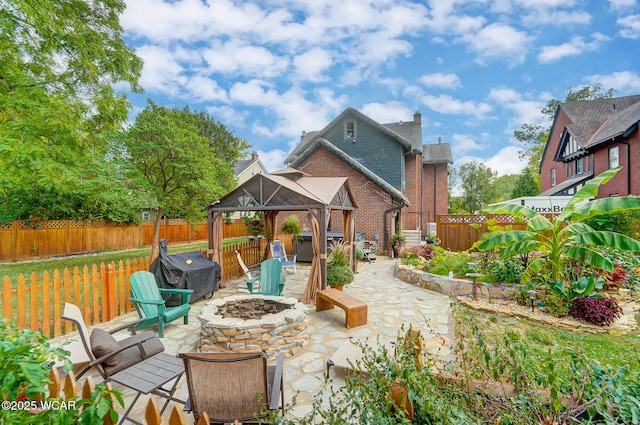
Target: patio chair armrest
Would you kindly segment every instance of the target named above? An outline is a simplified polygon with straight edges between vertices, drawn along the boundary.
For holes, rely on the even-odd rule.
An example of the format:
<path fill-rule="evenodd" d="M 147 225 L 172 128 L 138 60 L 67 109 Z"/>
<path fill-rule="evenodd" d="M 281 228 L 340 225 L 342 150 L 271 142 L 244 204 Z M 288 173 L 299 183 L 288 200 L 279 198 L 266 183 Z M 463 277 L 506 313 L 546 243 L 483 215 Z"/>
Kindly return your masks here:
<path fill-rule="evenodd" d="M 275 410 L 279 408 L 280 398 L 282 390 L 283 375 L 284 361 L 284 354 L 280 353 L 277 358 L 276 368 L 273 381 L 269 403 L 269 410 Z"/>
<path fill-rule="evenodd" d="M 90 362 L 90 366 L 102 363 L 109 358 L 125 350 L 135 346 L 139 346 L 139 348 L 144 357 L 146 358 L 146 354 L 143 347 L 142 348 L 142 343 L 146 341 L 155 337 L 155 334 L 149 334 L 147 335 L 138 335 L 126 344 L 122 345 L 117 349 L 110 352 Z"/>
<path fill-rule="evenodd" d="M 134 303 L 145 304 L 164 305 L 165 301 L 163 300 L 151 300 L 135 298 L 132 297 L 128 300 Z"/>
<path fill-rule="evenodd" d="M 253 284 L 257 281 L 259 281 L 260 277 L 258 276 L 251 279 L 250 279 L 246 282 L 247 286 L 248 289 L 250 293 L 253 293 Z"/>
<path fill-rule="evenodd" d="M 182 295 L 182 302 L 183 304 L 187 304 L 190 302 L 190 298 L 193 291 L 192 289 L 164 288 L 158 288 L 160 293 L 173 294 Z"/>
<path fill-rule="evenodd" d="M 165 288 L 158 288 L 159 292 L 162 293 L 167 293 L 182 294 L 186 294 L 186 293 L 190 294 L 194 291 L 191 289 Z"/>
<path fill-rule="evenodd" d="M 140 323 L 141 320 L 140 320 L 132 322 L 121 325 L 109 330 L 108 333 L 110 334 L 114 334 L 121 331 L 125 329 L 128 329 L 131 335 L 136 335 L 136 333 L 135 326 Z"/>

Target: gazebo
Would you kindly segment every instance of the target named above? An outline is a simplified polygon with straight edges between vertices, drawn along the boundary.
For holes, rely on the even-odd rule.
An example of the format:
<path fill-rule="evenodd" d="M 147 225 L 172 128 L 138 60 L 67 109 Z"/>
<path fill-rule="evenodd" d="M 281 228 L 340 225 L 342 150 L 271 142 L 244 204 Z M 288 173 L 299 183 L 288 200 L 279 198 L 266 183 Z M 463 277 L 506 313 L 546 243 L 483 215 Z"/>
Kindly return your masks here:
<path fill-rule="evenodd" d="M 287 168 L 268 174 L 258 174 L 208 206 L 208 246 L 213 260 L 221 264 L 222 234 L 222 213 L 230 211 L 263 211 L 268 238 L 267 243 L 272 243 L 276 230 L 277 216 L 280 211 L 307 211 L 310 217 L 312 232 L 313 257 L 310 274 L 305 291 L 301 299 L 302 303 L 314 303 L 317 291 L 326 287 L 327 233 L 331 211 L 338 210 L 342 211 L 344 235 L 344 242 L 350 246 L 350 263 L 354 272 L 356 267 L 355 250 L 355 227 L 354 212 L 357 206 L 353 197 L 346 177 L 312 177 L 301 171 L 291 168 Z"/>

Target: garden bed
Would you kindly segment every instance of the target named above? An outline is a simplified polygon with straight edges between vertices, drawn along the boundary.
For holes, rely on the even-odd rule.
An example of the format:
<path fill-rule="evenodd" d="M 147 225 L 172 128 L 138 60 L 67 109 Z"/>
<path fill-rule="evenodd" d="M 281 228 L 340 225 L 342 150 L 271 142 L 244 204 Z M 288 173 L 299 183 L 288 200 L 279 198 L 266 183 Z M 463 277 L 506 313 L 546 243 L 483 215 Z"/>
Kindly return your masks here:
<path fill-rule="evenodd" d="M 637 291 L 621 290 L 617 293 L 611 294 L 619 301 L 624 313 L 611 326 L 600 326 L 592 324 L 569 317 L 557 318 L 542 311 L 535 305 L 533 312 L 531 307 L 518 304 L 514 298 L 516 286 L 512 285 L 489 284 L 477 282 L 477 292 L 478 296 L 475 301 L 472 296 L 473 282 L 469 280 L 452 278 L 431 274 L 407 265 L 397 264 L 394 271 L 395 276 L 411 284 L 455 297 L 459 303 L 473 309 L 511 317 L 524 318 L 551 326 L 559 329 L 576 330 L 592 333 L 626 333 L 638 328 L 635 316 L 640 309 L 640 305 L 637 301 Z"/>

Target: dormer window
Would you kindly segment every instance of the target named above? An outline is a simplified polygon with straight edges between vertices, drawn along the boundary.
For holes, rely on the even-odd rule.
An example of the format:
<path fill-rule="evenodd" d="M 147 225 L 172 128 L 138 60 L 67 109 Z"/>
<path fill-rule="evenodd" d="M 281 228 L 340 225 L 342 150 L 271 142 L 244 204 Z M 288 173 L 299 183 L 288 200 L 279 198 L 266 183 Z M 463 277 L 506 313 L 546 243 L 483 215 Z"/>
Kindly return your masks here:
<path fill-rule="evenodd" d="M 347 139 L 355 139 L 356 137 L 356 124 L 355 120 L 346 120 L 344 126 L 344 138 Z"/>

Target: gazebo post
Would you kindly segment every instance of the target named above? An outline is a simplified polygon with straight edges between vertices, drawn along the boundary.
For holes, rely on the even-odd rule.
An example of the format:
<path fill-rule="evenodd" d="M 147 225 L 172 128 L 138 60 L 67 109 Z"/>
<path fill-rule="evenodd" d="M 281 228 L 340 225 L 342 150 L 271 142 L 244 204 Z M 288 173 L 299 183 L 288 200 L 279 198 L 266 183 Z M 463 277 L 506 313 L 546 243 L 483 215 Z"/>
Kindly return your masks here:
<path fill-rule="evenodd" d="M 319 219 L 320 225 L 320 256 L 321 286 L 322 290 L 326 289 L 326 279 L 327 249 L 327 208 L 323 207 L 320 211 L 320 215 Z"/>

